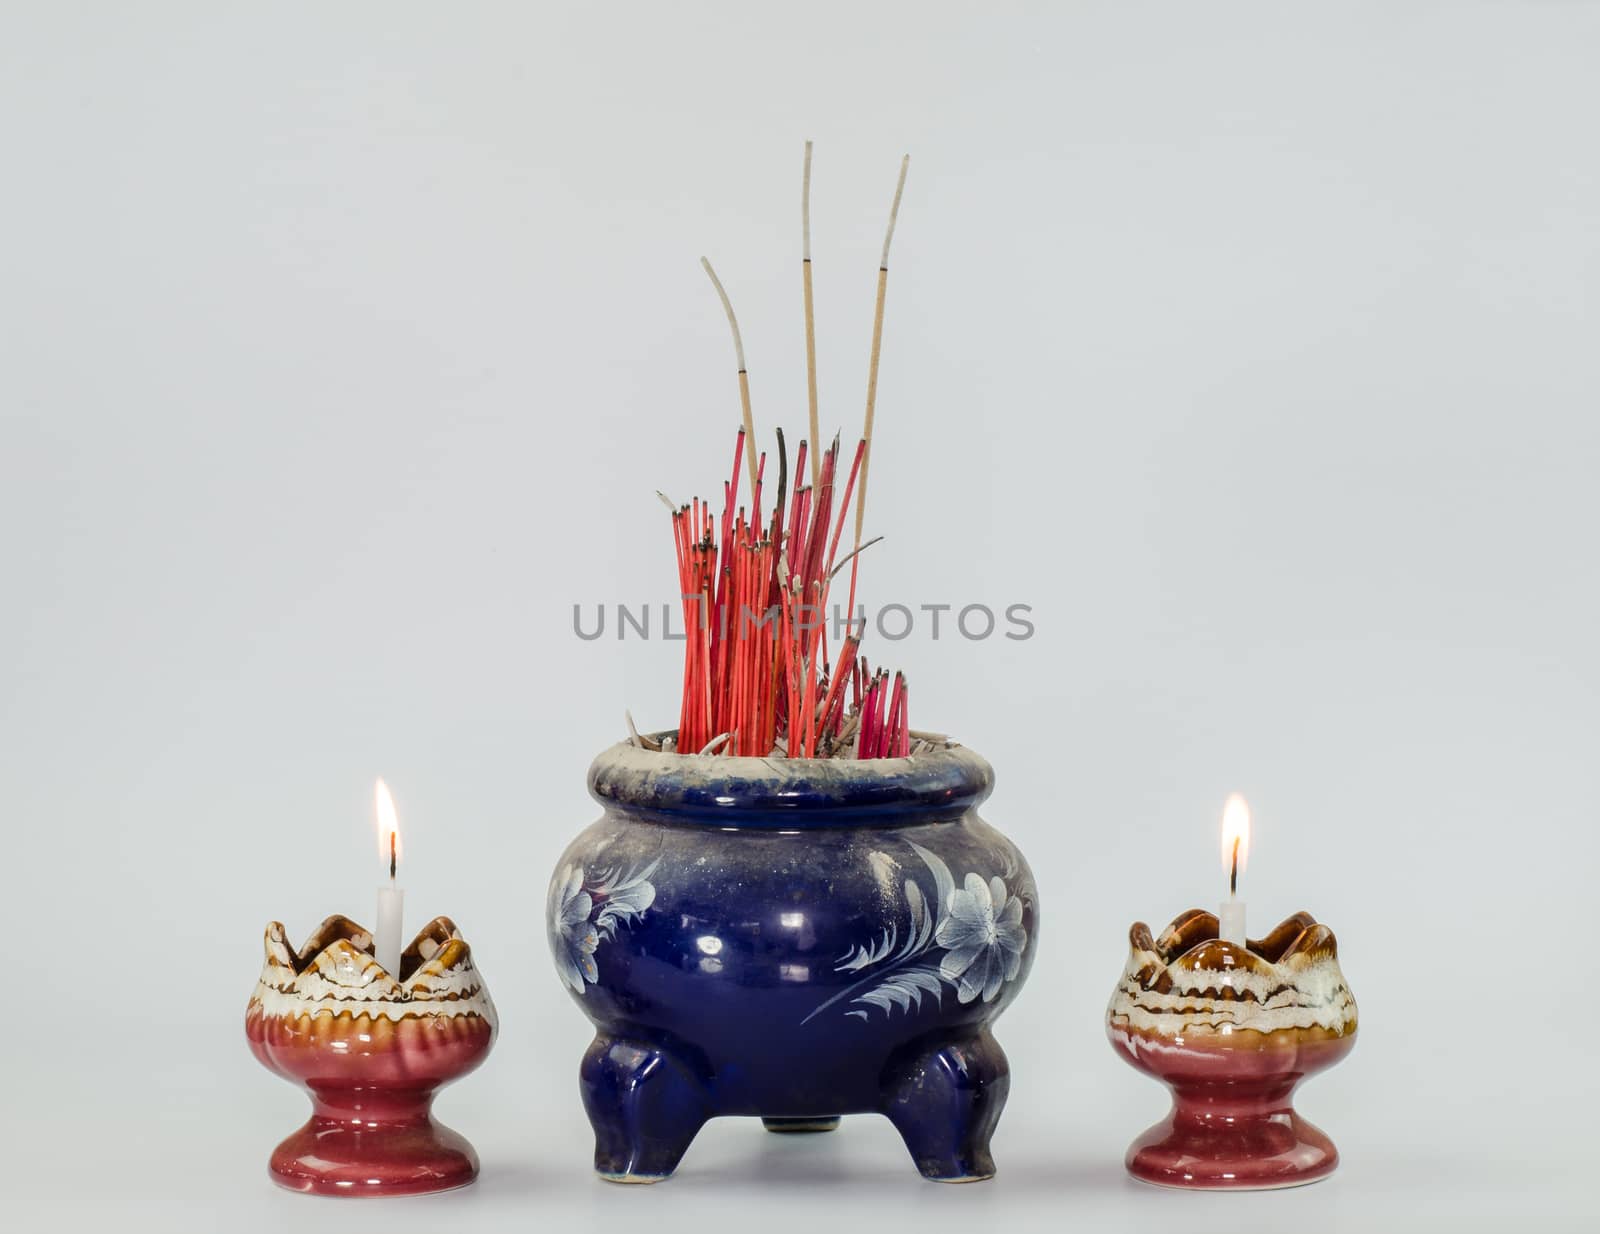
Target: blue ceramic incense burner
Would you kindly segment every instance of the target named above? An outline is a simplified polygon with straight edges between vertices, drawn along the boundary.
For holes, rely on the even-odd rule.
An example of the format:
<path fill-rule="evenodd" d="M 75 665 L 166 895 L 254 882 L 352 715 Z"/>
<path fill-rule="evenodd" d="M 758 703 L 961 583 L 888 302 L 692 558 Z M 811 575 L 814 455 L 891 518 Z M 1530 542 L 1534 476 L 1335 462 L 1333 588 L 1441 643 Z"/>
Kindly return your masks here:
<path fill-rule="evenodd" d="M 974 752 L 953 745 L 903 759 L 791 760 L 658 753 L 623 743 L 599 755 L 587 783 L 605 812 L 565 850 L 549 888 L 547 926 L 557 971 L 598 1031 L 581 1064 L 579 1087 L 596 1136 L 595 1170 L 612 1181 L 654 1182 L 671 1175 L 703 1123 L 718 1115 L 760 1116 L 773 1131 L 828 1131 L 846 1114 L 879 1113 L 891 1118 L 925 1178 L 953 1182 L 989 1178 L 995 1171 L 989 1143 L 1009 1090 L 1009 1063 L 990 1030 L 1028 976 L 1037 938 L 1037 896 L 1032 874 L 1017 848 L 976 814 L 993 785 L 993 768 Z"/>

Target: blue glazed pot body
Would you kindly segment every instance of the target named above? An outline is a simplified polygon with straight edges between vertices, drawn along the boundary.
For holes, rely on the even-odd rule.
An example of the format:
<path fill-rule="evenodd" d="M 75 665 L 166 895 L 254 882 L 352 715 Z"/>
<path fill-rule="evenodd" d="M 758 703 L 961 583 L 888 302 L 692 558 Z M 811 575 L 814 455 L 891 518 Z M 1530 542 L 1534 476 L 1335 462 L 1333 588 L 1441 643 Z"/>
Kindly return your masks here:
<path fill-rule="evenodd" d="M 1009 1069 L 988 1028 L 1017 995 L 1033 961 L 1038 901 L 1031 873 L 1017 848 L 976 814 L 994 779 L 987 762 L 960 748 L 904 759 L 863 762 L 688 758 L 619 746 L 601 755 L 590 770 L 590 788 L 605 812 L 567 848 L 551 882 L 547 924 L 559 975 L 598 1031 L 581 1073 L 586 1102 L 597 1133 L 597 1169 L 619 1179 L 668 1174 L 701 1123 L 716 1115 L 756 1115 L 805 1127 L 847 1113 L 882 1112 L 895 1120 L 924 1173 L 937 1178 L 987 1177 L 989 1136 L 1004 1100 Z"/>

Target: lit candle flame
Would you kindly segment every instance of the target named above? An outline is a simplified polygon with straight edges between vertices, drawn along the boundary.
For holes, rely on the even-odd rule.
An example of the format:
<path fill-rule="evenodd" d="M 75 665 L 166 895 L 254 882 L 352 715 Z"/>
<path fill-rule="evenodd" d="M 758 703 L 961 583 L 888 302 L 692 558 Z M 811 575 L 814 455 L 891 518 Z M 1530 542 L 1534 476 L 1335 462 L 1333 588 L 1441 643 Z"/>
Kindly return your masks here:
<path fill-rule="evenodd" d="M 375 791 L 378 848 L 381 860 L 390 865 L 392 877 L 394 864 L 398 861 L 402 851 L 397 811 L 392 794 L 383 779 L 376 780 Z"/>
<path fill-rule="evenodd" d="M 1242 795 L 1235 793 L 1229 796 L 1225 804 L 1222 818 L 1221 851 L 1223 868 L 1230 880 L 1230 892 L 1236 890 L 1237 876 L 1243 873 L 1246 867 L 1250 846 L 1251 819 L 1248 804 Z"/>

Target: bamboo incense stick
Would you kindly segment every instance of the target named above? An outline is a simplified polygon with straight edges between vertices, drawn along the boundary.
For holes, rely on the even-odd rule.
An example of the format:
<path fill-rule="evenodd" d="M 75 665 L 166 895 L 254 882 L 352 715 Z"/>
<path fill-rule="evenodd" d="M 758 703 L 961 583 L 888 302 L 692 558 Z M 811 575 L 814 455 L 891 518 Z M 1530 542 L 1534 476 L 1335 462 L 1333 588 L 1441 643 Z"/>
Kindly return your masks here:
<path fill-rule="evenodd" d="M 805 146 L 802 198 L 802 268 L 809 420 L 809 440 L 812 459 L 812 485 L 816 488 L 820 482 L 820 442 L 816 360 L 812 262 L 810 242 L 810 198 L 812 153 L 813 143 L 807 139 Z"/>
<path fill-rule="evenodd" d="M 863 433 L 864 450 L 860 472 L 860 486 L 858 491 L 854 535 L 854 548 L 860 548 L 867 493 L 877 385 L 878 380 L 890 249 L 909 164 L 909 154 L 903 156 L 885 235 L 878 275 Z M 856 571 L 853 566 L 850 596 L 850 612 L 854 611 Z"/>
<path fill-rule="evenodd" d="M 747 369 L 742 337 L 734 310 L 726 291 L 708 259 L 703 256 L 701 262 L 712 282 L 725 310 L 734 340 L 738 369 L 738 377 L 751 496 L 751 506 L 754 510 L 758 503 L 758 488 L 755 438 Z"/>

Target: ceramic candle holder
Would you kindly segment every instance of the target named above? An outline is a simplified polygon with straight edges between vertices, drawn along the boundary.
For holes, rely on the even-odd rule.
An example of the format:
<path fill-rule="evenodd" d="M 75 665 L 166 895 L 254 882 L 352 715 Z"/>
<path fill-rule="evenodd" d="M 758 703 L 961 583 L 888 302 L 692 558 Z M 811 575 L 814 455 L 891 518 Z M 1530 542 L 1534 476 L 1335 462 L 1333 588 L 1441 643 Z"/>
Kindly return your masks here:
<path fill-rule="evenodd" d="M 475 1069 L 489 1052 L 498 1027 L 494 1007 L 465 942 L 449 918 L 434 919 L 402 953 L 399 975 L 390 974 L 374 959 L 372 934 L 341 915 L 325 920 L 298 953 L 288 946 L 283 925 L 273 921 L 265 932 L 265 964 L 247 1009 L 245 1028 L 252 1051 L 265 1066 L 310 1091 L 313 1111 L 310 1121 L 278 1146 L 269 1163 L 273 1179 L 285 1188 L 327 1195 L 408 1195 L 444 1190 L 469 1184 L 479 1172 L 476 1154 L 466 1139 L 431 1118 L 435 1090 Z"/>
<path fill-rule="evenodd" d="M 1303 911 L 1286 920 L 1265 937 L 1242 946 L 1219 940 L 1216 916 L 1193 909 L 1174 920 L 1158 940 L 1142 922 L 1131 927 L 1128 965 L 1108 1008 L 1107 1032 L 1122 1058 L 1170 1086 L 1174 1098 L 1171 1114 L 1132 1143 L 1125 1161 L 1130 1174 L 1144 1181 L 1178 1187 L 1228 1190 L 1286 1187 L 1317 1181 L 1334 1171 L 1339 1157 L 1330 1138 L 1294 1111 L 1292 1092 L 1305 1076 L 1335 1064 L 1353 1048 L 1358 1009 L 1338 965 L 1335 935 Z"/>

